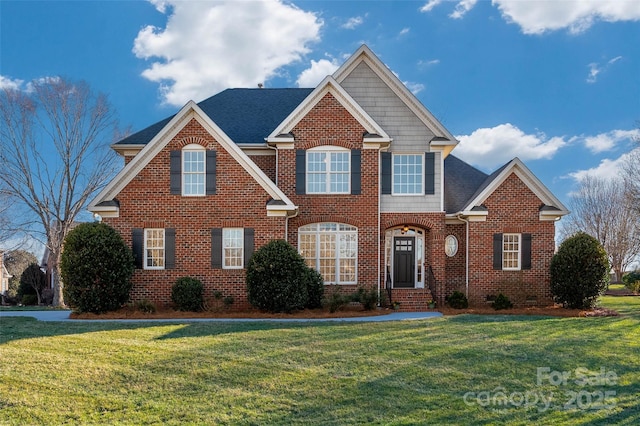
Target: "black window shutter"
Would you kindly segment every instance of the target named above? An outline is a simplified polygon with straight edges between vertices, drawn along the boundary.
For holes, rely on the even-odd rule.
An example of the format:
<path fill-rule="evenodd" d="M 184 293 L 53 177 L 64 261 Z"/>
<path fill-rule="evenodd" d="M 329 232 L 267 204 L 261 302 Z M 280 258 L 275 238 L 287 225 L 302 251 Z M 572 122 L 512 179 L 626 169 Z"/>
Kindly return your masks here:
<path fill-rule="evenodd" d="M 181 173 L 181 151 L 170 151 L 170 193 L 176 195 L 181 195 L 181 182 L 182 178 Z"/>
<path fill-rule="evenodd" d="M 133 228 L 132 231 L 132 252 L 133 250 L 135 269 L 142 269 L 143 267 L 144 234 L 144 230 L 140 228 Z"/>
<path fill-rule="evenodd" d="M 167 228 L 165 231 L 165 269 L 175 269 L 175 229 L 171 228 Z"/>
<path fill-rule="evenodd" d="M 222 269 L 222 228 L 215 228 L 211 230 L 211 264 L 212 268 L 217 269 Z"/>
<path fill-rule="evenodd" d="M 531 244 L 532 238 L 531 234 L 522 234 L 521 260 L 521 269 L 527 270 L 531 269 Z"/>
<path fill-rule="evenodd" d="M 212 195 L 216 194 L 216 161 L 217 155 L 216 151 L 208 150 L 206 153 L 206 184 L 205 182 L 206 189 L 206 195 Z"/>
<path fill-rule="evenodd" d="M 502 270 L 503 238 L 503 233 L 493 234 L 493 270 Z"/>
<path fill-rule="evenodd" d="M 248 265 L 250 259 L 254 251 L 254 228 L 244 228 L 244 268 L 246 269 Z"/>
<path fill-rule="evenodd" d="M 357 149 L 353 149 L 351 152 L 351 195 L 361 195 L 361 150 Z"/>
<path fill-rule="evenodd" d="M 381 180 L 382 178 L 381 187 L 381 194 L 392 194 L 392 153 L 388 152 L 381 152 Z"/>
<path fill-rule="evenodd" d="M 299 149 L 296 152 L 296 194 L 306 194 L 306 154 L 305 150 Z"/>
<path fill-rule="evenodd" d="M 425 152 L 425 173 L 424 177 L 425 181 L 425 195 L 431 195 L 435 194 L 435 153 Z"/>

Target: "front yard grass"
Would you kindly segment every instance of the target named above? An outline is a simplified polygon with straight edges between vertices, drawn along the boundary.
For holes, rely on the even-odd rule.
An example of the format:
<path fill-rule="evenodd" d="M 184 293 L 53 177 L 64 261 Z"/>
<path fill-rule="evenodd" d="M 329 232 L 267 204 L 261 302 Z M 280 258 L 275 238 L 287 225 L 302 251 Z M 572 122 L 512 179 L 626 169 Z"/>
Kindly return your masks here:
<path fill-rule="evenodd" d="M 420 321 L 369 323 L 112 323 L 38 322 L 28 318 L 0 318 L 0 424 L 183 424 L 523 424 L 640 424 L 640 297 L 603 297 L 602 306 L 620 311 L 620 317 L 573 318 L 497 315 L 463 315 Z"/>

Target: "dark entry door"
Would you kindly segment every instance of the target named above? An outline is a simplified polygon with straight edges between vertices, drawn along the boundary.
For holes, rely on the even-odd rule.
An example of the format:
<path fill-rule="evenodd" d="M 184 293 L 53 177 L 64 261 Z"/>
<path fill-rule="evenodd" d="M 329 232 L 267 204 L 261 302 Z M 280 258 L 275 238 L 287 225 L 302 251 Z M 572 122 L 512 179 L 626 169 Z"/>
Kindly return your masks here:
<path fill-rule="evenodd" d="M 414 276 L 415 270 L 415 237 L 394 237 L 394 277 L 393 284 L 395 288 L 411 288 L 415 287 L 415 280 Z"/>

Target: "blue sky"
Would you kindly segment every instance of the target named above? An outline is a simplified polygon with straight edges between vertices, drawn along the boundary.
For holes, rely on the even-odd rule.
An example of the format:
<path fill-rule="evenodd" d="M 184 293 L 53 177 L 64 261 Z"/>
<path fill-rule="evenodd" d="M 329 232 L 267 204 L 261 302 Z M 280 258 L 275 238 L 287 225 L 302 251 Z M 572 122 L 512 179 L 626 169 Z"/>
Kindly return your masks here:
<path fill-rule="evenodd" d="M 54 76 L 87 80 L 94 89 L 107 93 L 123 125 L 137 131 L 176 112 L 189 99 L 199 101 L 229 87 L 256 87 L 259 82 L 268 87 L 311 87 L 333 71 L 364 42 L 368 45 L 416 95 L 421 102 L 462 142 L 452 153 L 488 173 L 517 155 L 564 203 L 580 178 L 588 172 L 604 176 L 616 176 L 620 159 L 635 146 L 633 140 L 640 136 L 640 2 L 636 0 L 530 1 L 526 0 L 320 1 L 233 1 L 229 2 L 121 1 L 0 1 L 0 86 L 26 90 L 29 80 Z"/>

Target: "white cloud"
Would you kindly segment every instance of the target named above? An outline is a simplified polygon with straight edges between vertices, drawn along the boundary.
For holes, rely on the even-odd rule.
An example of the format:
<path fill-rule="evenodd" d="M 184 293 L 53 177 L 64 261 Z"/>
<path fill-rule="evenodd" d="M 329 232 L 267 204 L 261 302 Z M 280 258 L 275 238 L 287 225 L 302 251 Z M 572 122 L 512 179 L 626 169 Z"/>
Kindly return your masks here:
<path fill-rule="evenodd" d="M 349 29 L 354 29 L 359 26 L 364 22 L 364 19 L 360 16 L 356 16 L 358 17 L 353 17 L 349 19 L 346 23 L 342 25 L 342 28 Z"/>
<path fill-rule="evenodd" d="M 399 32 L 399 36 L 402 36 L 408 34 L 410 32 L 410 28 L 406 27 L 404 28 Z"/>
<path fill-rule="evenodd" d="M 622 155 L 616 159 L 602 159 L 598 166 L 588 169 L 575 171 L 569 174 L 569 177 L 578 182 L 582 181 L 587 176 L 608 179 L 620 176 L 621 171 L 624 163 L 627 161 L 634 151 L 631 153 L 627 153 Z M 634 153 L 640 154 L 640 148 L 636 148 Z"/>
<path fill-rule="evenodd" d="M 455 19 L 460 19 L 475 6 L 478 0 L 458 0 L 453 12 L 449 16 L 450 18 Z M 437 6 L 441 4 L 444 0 L 429 0 L 425 5 L 420 8 L 421 12 L 427 13 L 433 10 Z"/>
<path fill-rule="evenodd" d="M 640 138 L 640 130 L 635 129 L 633 130 L 614 130 L 606 133 L 602 133 L 597 135 L 584 137 L 585 146 L 593 153 L 599 153 L 613 149 L 619 142 L 626 141 L 631 141 Z"/>
<path fill-rule="evenodd" d="M 223 89 L 233 87 L 254 87 L 274 76 L 281 67 L 299 60 L 309 52 L 308 44 L 319 40 L 319 32 L 323 23 L 315 14 L 301 10 L 292 4 L 276 0 L 267 0 L 256 2 L 234 1 L 209 2 L 201 1 L 193 2 L 152 0 L 158 11 L 168 15 L 166 28 L 147 26 L 140 31 L 134 42 L 133 51 L 138 58 L 154 61 L 142 74 L 148 80 L 159 83 L 164 103 L 180 106 L 190 99 L 198 101 Z"/>
<path fill-rule="evenodd" d="M 11 79 L 11 78 L 0 75 L 0 90 L 21 90 L 22 84 L 23 86 L 24 81 L 19 79 Z"/>
<path fill-rule="evenodd" d="M 588 76 L 586 80 L 589 83 L 594 83 L 597 81 L 597 77 L 601 70 L 598 63 L 590 63 L 589 65 L 588 63 L 589 72 Z"/>
<path fill-rule="evenodd" d="M 461 0 L 456 6 L 453 12 L 448 16 L 454 19 L 460 19 L 476 5 L 477 0 Z"/>
<path fill-rule="evenodd" d="M 326 59 L 322 59 L 318 61 L 311 60 L 311 66 L 302 72 L 299 76 L 296 82 L 298 87 L 315 87 L 319 83 L 327 76 L 333 74 L 334 71 L 338 69 L 339 65 L 334 61 L 330 61 Z"/>
<path fill-rule="evenodd" d="M 438 59 L 435 59 L 431 60 L 419 60 L 417 64 L 419 68 L 426 68 L 434 65 L 438 65 L 440 62 L 440 60 Z"/>
<path fill-rule="evenodd" d="M 442 0 L 429 0 L 425 5 L 420 8 L 420 11 L 423 12 L 429 12 L 434 8 L 441 3 L 442 3 Z"/>
<path fill-rule="evenodd" d="M 470 135 L 455 136 L 460 142 L 455 151 L 455 155 L 472 164 L 488 169 L 501 165 L 516 157 L 524 161 L 553 157 L 559 149 L 567 144 L 563 137 L 556 137 L 548 138 L 543 134 L 526 134 L 516 126 L 508 123 L 489 128 L 481 128 L 476 130 Z"/>
<path fill-rule="evenodd" d="M 597 82 L 597 76 L 601 73 L 605 71 L 611 66 L 623 58 L 622 56 L 618 56 L 611 59 L 604 64 L 604 66 L 600 66 L 600 64 L 595 62 L 588 64 L 587 66 L 589 69 L 589 73 L 585 81 L 592 84 Z"/>
<path fill-rule="evenodd" d="M 511 0 L 492 0 L 492 4 L 498 8 L 506 21 L 519 25 L 524 34 L 542 34 L 548 31 L 553 31 L 567 28 L 571 34 L 578 34 L 587 30 L 594 22 L 599 20 L 607 22 L 626 21 L 635 21 L 640 20 L 640 2 L 633 0 L 592 0 L 570 1 L 533 1 Z"/>
<path fill-rule="evenodd" d="M 421 83 L 415 83 L 406 81 L 402 83 L 415 95 L 424 90 L 425 89 L 425 85 Z"/>

